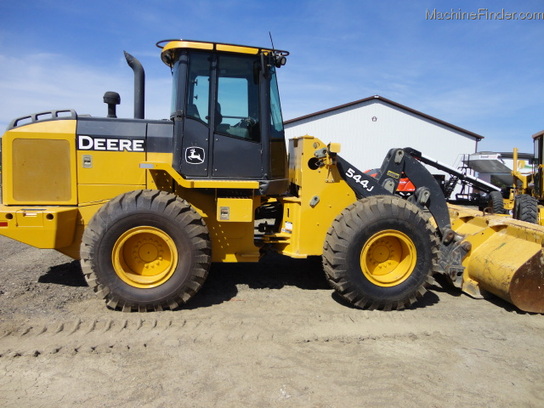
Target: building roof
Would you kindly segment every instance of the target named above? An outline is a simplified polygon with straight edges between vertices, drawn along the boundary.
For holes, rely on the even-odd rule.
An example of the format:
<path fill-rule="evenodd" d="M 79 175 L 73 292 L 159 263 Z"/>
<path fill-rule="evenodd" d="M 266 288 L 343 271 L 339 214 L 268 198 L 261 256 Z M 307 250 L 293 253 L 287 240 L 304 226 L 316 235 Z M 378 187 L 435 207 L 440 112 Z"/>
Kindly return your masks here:
<path fill-rule="evenodd" d="M 391 100 L 378 95 L 374 95 L 369 97 L 334 107 L 309 114 L 285 121 L 284 124 L 287 125 L 294 124 L 299 121 L 316 117 L 322 115 L 332 113 L 338 110 L 351 107 L 374 100 L 378 100 L 384 103 L 408 112 L 434 122 L 441 125 L 465 134 L 479 140 L 483 139 L 485 137 L 480 135 L 439 119 L 416 110 Z"/>

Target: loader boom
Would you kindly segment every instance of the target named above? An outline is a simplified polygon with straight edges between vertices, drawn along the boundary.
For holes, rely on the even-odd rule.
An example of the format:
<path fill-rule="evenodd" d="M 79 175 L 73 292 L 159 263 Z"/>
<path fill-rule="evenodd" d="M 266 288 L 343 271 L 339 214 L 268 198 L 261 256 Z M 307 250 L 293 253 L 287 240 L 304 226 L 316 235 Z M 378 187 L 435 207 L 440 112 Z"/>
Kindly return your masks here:
<path fill-rule="evenodd" d="M 337 158 L 339 170 L 343 177 L 356 193 L 358 198 L 379 194 L 395 194 L 401 177 L 407 177 L 416 187 L 414 202 L 422 208 L 427 208 L 434 217 L 441 235 L 450 228 L 450 222 L 446 199 L 440 187 L 433 176 L 429 172 L 416 158 L 422 156 L 419 152 L 411 148 L 391 149 L 385 158 L 376 179 L 365 174 L 340 157 Z"/>

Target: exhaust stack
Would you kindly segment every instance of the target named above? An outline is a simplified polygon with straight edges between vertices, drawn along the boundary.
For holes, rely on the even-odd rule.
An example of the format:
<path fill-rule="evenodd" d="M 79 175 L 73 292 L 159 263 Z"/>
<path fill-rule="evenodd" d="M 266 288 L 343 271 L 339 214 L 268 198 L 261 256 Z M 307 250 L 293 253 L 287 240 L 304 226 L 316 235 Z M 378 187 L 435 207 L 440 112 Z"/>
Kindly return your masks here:
<path fill-rule="evenodd" d="M 145 73 L 142 64 L 133 56 L 125 51 L 124 50 L 125 57 L 128 64 L 134 72 L 134 119 L 144 119 L 145 101 Z"/>

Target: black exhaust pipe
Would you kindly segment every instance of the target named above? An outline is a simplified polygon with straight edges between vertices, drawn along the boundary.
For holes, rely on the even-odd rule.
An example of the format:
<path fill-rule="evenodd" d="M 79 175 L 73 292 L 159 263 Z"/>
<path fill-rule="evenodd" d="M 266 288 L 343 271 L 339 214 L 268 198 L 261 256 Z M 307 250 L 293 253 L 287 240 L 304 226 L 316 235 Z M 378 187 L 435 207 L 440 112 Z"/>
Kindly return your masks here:
<path fill-rule="evenodd" d="M 124 51 L 125 57 L 128 64 L 134 72 L 134 119 L 144 119 L 145 101 L 145 73 L 142 64 L 134 57 L 130 54 Z"/>

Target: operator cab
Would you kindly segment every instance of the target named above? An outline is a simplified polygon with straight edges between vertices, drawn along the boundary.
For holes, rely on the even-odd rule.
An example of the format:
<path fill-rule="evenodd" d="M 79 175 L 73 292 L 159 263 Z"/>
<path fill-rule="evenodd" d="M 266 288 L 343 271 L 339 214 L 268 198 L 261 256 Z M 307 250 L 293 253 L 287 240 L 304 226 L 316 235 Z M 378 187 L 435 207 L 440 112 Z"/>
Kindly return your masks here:
<path fill-rule="evenodd" d="M 174 122 L 174 150 L 173 167 L 184 177 L 190 179 L 254 180 L 260 181 L 261 194 L 273 195 L 285 192 L 288 188 L 287 155 L 279 95 L 276 78 L 276 69 L 284 65 L 289 52 L 255 47 L 183 40 L 165 40 L 156 44 L 162 49 L 161 59 L 172 69 L 173 81 L 171 118 Z"/>

